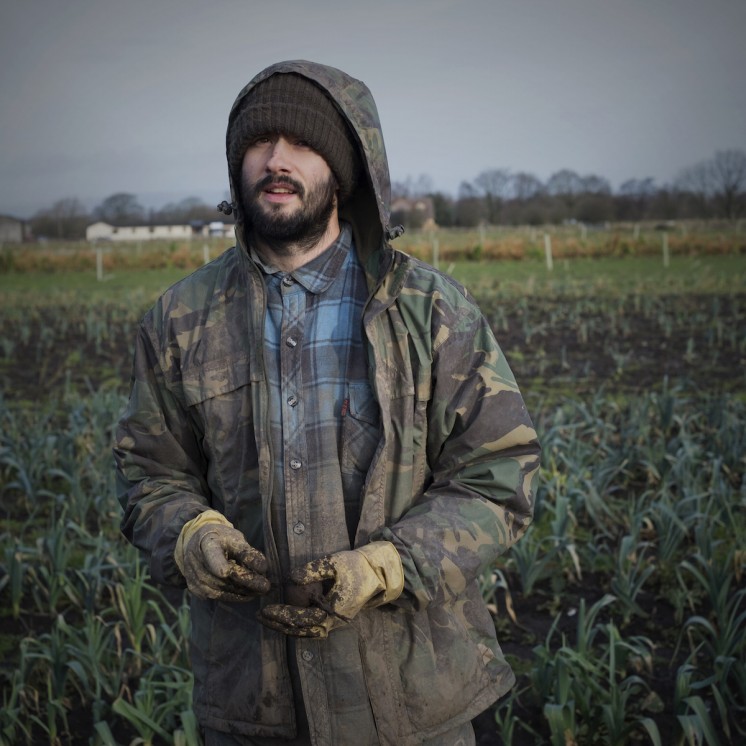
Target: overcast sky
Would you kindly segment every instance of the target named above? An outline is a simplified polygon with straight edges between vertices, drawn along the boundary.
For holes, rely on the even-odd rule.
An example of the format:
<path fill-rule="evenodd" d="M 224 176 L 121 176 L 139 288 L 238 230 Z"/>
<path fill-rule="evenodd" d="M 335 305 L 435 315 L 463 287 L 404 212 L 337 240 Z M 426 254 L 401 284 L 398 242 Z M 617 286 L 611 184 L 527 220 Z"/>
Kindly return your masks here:
<path fill-rule="evenodd" d="M 626 179 L 653 177 L 659 185 L 673 180 L 681 169 L 731 147 L 746 150 L 746 1 L 740 0 L 289 0 L 0 0 L 0 213 L 25 217 L 63 197 L 78 197 L 90 208 L 115 191 L 129 191 L 150 208 L 191 195 L 214 201 L 227 191 L 224 136 L 229 109 L 240 88 L 264 66 L 284 59 L 305 58 L 337 66 L 369 84 L 378 105 L 394 181 L 427 174 L 437 189 L 456 195 L 460 182 L 473 180 L 482 170 L 499 167 L 532 173 L 543 180 L 562 167 L 603 176 L 616 188 Z"/>

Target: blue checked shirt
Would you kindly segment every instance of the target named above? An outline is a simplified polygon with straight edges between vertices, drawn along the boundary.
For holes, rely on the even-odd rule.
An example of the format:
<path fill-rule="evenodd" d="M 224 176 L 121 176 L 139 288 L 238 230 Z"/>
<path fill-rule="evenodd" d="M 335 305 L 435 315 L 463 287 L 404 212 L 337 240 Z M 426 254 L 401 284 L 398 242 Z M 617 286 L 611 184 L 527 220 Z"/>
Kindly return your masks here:
<path fill-rule="evenodd" d="M 251 255 L 264 272 L 267 289 L 267 311 L 265 319 L 265 355 L 270 393 L 270 438 L 275 463 L 271 504 L 272 529 L 284 573 L 322 555 L 351 548 L 358 521 L 363 482 L 379 440 L 379 411 L 368 382 L 366 355 L 362 334 L 362 316 L 368 293 L 366 278 L 353 247 L 351 227 L 343 223 L 339 238 L 320 256 L 289 274 L 267 265 L 254 251 Z M 314 712 L 309 729 L 329 742 L 374 746 L 378 743 L 362 670 L 356 632 L 351 627 L 335 630 L 326 641 L 288 639 L 289 662 L 301 734 L 308 726 L 302 704 L 304 692 L 317 702 L 320 690 L 332 716 Z M 334 721 L 335 733 L 326 732 Z"/>
<path fill-rule="evenodd" d="M 268 296 L 265 324 L 265 355 L 270 391 L 270 428 L 275 467 L 272 500 L 272 523 L 282 567 L 287 570 L 325 554 L 350 548 L 358 520 L 362 484 L 379 439 L 378 408 L 370 390 L 362 332 L 362 313 L 368 294 L 365 275 L 353 249 L 350 225 L 343 224 L 339 237 L 323 254 L 289 274 L 268 266 L 253 252 L 254 258 L 265 273 Z"/>

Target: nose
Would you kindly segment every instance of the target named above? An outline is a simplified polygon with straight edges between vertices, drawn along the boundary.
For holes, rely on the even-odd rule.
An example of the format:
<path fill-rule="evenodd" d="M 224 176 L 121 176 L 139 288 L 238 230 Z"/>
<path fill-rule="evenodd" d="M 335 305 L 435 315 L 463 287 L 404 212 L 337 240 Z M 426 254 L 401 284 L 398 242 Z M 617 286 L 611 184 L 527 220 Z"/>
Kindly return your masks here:
<path fill-rule="evenodd" d="M 288 159 L 290 143 L 282 136 L 278 136 L 272 145 L 266 165 L 267 172 L 274 173 L 290 170 L 290 164 Z"/>

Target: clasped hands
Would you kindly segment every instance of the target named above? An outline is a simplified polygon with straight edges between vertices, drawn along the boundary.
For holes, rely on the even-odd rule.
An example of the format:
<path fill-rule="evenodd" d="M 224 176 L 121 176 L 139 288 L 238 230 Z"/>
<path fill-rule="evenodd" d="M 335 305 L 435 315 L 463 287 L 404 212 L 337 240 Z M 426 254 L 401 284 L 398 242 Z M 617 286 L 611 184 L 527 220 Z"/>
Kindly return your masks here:
<path fill-rule="evenodd" d="M 284 589 L 286 603 L 265 605 L 258 614 L 259 621 L 267 627 L 291 636 L 325 638 L 332 629 L 350 622 L 363 608 L 373 608 L 395 600 L 403 591 L 403 572 L 400 557 L 394 545 L 386 541 L 376 541 L 354 550 L 342 551 L 314 560 L 291 571 L 288 584 Z M 199 598 L 236 602 L 242 602 L 267 593 L 272 585 L 267 577 L 268 563 L 263 554 L 248 544 L 242 534 L 219 513 L 209 510 L 186 524 L 179 537 L 174 556 L 191 592 Z"/>

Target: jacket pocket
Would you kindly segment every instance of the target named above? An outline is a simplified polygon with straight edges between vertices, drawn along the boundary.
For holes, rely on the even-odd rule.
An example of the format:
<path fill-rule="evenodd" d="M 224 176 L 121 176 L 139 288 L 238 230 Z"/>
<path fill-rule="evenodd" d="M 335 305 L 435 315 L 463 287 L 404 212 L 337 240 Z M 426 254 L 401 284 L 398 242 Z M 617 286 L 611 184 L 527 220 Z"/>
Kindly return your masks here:
<path fill-rule="evenodd" d="M 207 476 L 212 496 L 212 507 L 224 513 L 246 536 L 250 543 L 262 546 L 258 455 L 253 402 L 253 383 L 248 358 L 215 361 L 201 366 L 192 373 L 185 371 L 182 383 L 182 394 L 195 427 L 201 434 L 201 445 L 207 464 Z"/>
<path fill-rule="evenodd" d="M 433 605 L 417 613 L 401 613 L 391 626 L 393 630 L 393 647 L 398 657 L 398 666 L 402 690 L 402 699 L 414 730 L 428 731 L 461 716 L 470 710 L 492 690 L 505 682 L 499 680 L 511 674 L 504 660 L 497 660 L 491 648 L 472 630 L 458 612 L 450 606 Z M 487 699 L 496 699 L 496 694 Z"/>
<path fill-rule="evenodd" d="M 238 356 L 235 358 L 218 360 L 202 364 L 192 370 L 183 370 L 180 388 L 182 397 L 188 406 L 198 405 L 221 395 L 227 395 L 251 383 L 251 373 L 248 356 Z"/>

